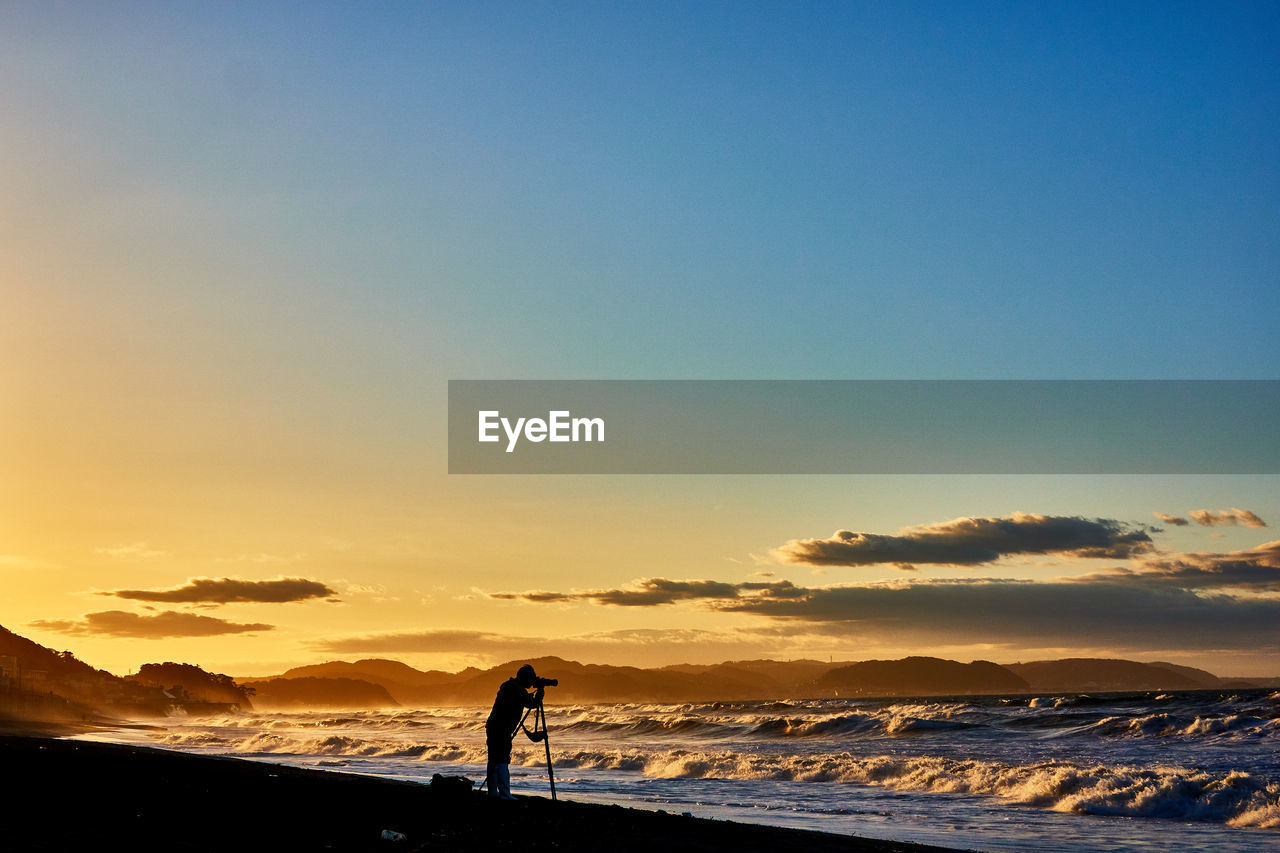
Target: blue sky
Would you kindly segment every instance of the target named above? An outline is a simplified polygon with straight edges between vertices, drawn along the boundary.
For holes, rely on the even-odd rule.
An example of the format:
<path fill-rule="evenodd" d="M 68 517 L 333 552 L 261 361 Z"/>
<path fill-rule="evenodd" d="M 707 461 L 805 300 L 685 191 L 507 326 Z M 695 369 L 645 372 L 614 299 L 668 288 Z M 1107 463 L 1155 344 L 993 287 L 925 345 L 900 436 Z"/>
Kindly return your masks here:
<path fill-rule="evenodd" d="M 8 103 L 21 166 L 60 166 L 67 193 L 96 189 L 108 204 L 142 195 L 171 221 L 122 209 L 95 230 L 126 246 L 161 243 L 211 271 L 210 288 L 255 287 L 268 310 L 295 313 L 321 333 L 333 314 L 447 342 L 442 352 L 423 347 L 448 376 L 799 377 L 1269 378 L 1277 374 L 1275 227 L 1278 211 L 1276 41 L 1280 14 L 1270 4 L 695 4 L 286 5 L 119 4 L 98 9 L 25 3 L 6 7 Z"/>

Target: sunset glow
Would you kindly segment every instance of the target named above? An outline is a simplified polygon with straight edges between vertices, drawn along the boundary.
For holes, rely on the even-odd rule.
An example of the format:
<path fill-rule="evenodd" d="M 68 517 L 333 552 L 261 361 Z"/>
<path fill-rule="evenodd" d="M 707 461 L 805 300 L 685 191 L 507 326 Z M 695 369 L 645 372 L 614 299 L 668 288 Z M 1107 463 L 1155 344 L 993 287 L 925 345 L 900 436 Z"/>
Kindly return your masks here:
<path fill-rule="evenodd" d="M 1274 73 L 1280 21 L 1269 5 L 1019 10 L 996 4 L 821 4 L 803 9 L 709 4 L 575 5 L 564 15 L 526 4 L 234 9 L 218 4 L 17 4 L 0 11 L 0 576 L 3 626 L 119 674 L 165 659 L 248 677 L 333 659 L 380 656 L 447 670 L 535 655 L 645 666 L 769 657 L 862 660 L 920 654 L 1004 662 L 1072 656 L 1167 660 L 1230 675 L 1280 675 L 1280 493 L 1276 475 L 463 476 L 446 473 L 446 384 L 449 379 L 1270 379 L 1279 376 L 1280 95 Z M 1052 434 L 1055 424 L 1030 420 L 1027 435 Z"/>

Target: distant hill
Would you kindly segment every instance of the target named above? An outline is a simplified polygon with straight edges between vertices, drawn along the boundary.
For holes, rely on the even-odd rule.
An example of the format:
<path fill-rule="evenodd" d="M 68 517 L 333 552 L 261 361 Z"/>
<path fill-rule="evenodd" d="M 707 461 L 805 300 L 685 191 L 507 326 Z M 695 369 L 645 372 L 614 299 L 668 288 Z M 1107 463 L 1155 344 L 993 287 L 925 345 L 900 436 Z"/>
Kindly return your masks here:
<path fill-rule="evenodd" d="M 867 662 L 849 665 L 811 661 L 738 661 L 712 665 L 678 665 L 657 669 L 577 663 L 553 656 L 523 661 L 514 661 L 484 670 L 470 668 L 459 673 L 423 672 L 389 660 L 339 661 L 287 670 L 280 678 L 349 676 L 380 685 L 402 705 L 483 704 L 491 702 L 498 686 L 525 662 L 531 663 L 541 677 L 558 679 L 560 684 L 547 690 L 554 702 L 629 702 L 740 701 L 859 694 L 866 695 L 1020 692 L 1029 690 L 1024 680 L 989 661 L 966 664 L 930 658 L 912 658 L 899 662 Z"/>
<path fill-rule="evenodd" d="M 163 715 L 178 704 L 197 714 L 201 704 L 235 702 L 247 708 L 247 691 L 257 691 L 252 702 L 262 708 L 307 707 L 361 708 L 489 704 L 499 685 L 525 663 L 531 663 L 542 677 L 560 680 L 559 686 L 548 688 L 548 701 L 556 704 L 608 702 L 628 703 L 723 702 L 839 696 L 956 695 L 984 693 L 1081 692 L 1240 688 L 1280 684 L 1280 678 L 1221 679 L 1203 670 L 1171 663 L 1079 658 L 1000 665 L 985 660 L 966 663 L 929 657 L 851 662 L 740 660 L 707 665 L 683 664 L 654 668 L 585 664 L 556 657 L 512 661 L 485 669 L 470 667 L 461 671 L 419 670 L 397 660 L 375 658 L 297 666 L 278 676 L 239 680 L 181 663 L 148 664 L 128 680 L 89 666 L 67 651 L 53 651 L 0 626 L 0 669 L 17 670 L 0 674 L 0 698 L 15 708 L 18 695 L 55 695 L 114 716 Z"/>
<path fill-rule="evenodd" d="M 472 667 L 457 673 L 417 670 L 401 662 L 384 659 L 330 662 L 290 669 L 278 678 L 351 678 L 382 686 L 395 701 L 410 706 L 490 703 L 499 684 L 528 661 L 542 677 L 560 679 L 560 686 L 548 688 L 549 700 L 559 704 L 574 702 L 694 702 L 739 701 L 861 695 L 865 696 L 926 695 L 1188 689 L 1225 687 L 1229 685 L 1206 671 L 1165 662 L 1142 663 L 1126 660 L 1072 659 L 1001 665 L 986 661 L 966 663 L 929 657 L 911 657 L 894 661 L 846 662 L 747 660 L 708 665 L 682 664 L 655 669 L 580 663 L 555 657 L 513 661 L 483 670 Z M 1250 686 L 1233 679 L 1230 686 Z"/>
<path fill-rule="evenodd" d="M 1011 664 L 1006 668 L 1027 680 L 1033 692 L 1086 692 L 1199 689 L 1220 687 L 1223 683 L 1217 677 L 1203 670 L 1163 662 L 1143 663 L 1121 659 L 1072 658 L 1068 659 Z"/>
<path fill-rule="evenodd" d="M 582 664 L 552 656 L 528 660 L 541 677 L 559 679 L 559 686 L 547 689 L 556 702 L 623 702 L 627 703 L 705 701 L 745 698 L 750 693 L 755 699 L 767 692 L 752 684 L 750 679 L 692 674 L 621 666 Z M 515 661 L 488 669 L 464 681 L 440 690 L 445 702 L 487 703 L 492 701 L 498 687 L 505 679 L 513 676 L 523 661 Z"/>
<path fill-rule="evenodd" d="M 249 691 L 227 675 L 212 673 L 192 664 L 166 662 L 144 664 L 136 674 L 128 677 L 130 681 L 166 690 L 170 696 L 186 702 L 235 704 L 244 710 L 251 710 L 253 706 L 249 698 Z"/>
<path fill-rule="evenodd" d="M 69 651 L 58 651 L 45 647 L 0 626 L 0 706 L 0 717 L 49 721 L 91 719 L 102 710 L 114 711 L 116 706 L 147 699 L 136 694 L 143 689 L 130 685 L 111 673 L 97 669 L 79 660 Z"/>
<path fill-rule="evenodd" d="M 767 685 L 775 687 L 780 694 L 793 694 L 833 669 L 855 663 L 851 661 L 828 662 L 806 659 L 784 661 L 758 660 L 728 661 L 719 664 L 705 665 L 684 664 L 662 667 L 664 671 L 681 672 L 694 675 L 730 678 L 758 687 Z"/>
<path fill-rule="evenodd" d="M 79 660 L 69 651 L 54 651 L 0 626 L 0 669 L 6 670 L 0 681 L 0 710 L 7 709 L 10 717 L 37 719 L 37 710 L 31 696 L 58 697 L 71 704 L 43 703 L 65 717 L 69 715 L 82 720 L 101 715 L 115 718 L 165 715 L 179 705 L 190 714 L 217 711 L 231 704 L 245 706 L 245 698 L 234 681 L 227 676 L 209 673 L 193 665 L 172 663 L 145 665 L 139 677 L 125 678 L 92 667 Z"/>
<path fill-rule="evenodd" d="M 321 677 L 353 677 L 381 686 L 402 705 L 483 704 L 491 702 L 499 685 L 514 674 L 522 663 L 531 663 L 541 677 L 560 679 L 560 686 L 547 689 L 556 702 L 638 702 L 735 701 L 792 695 L 796 685 L 812 679 L 808 669 L 798 670 L 803 677 L 782 679 L 767 677 L 762 672 L 727 664 L 685 672 L 677 668 L 657 669 L 577 663 L 553 656 L 523 661 L 515 661 L 483 670 L 471 668 L 455 673 L 416 670 L 396 661 L 377 659 L 349 662 L 337 661 L 288 670 L 278 678 Z"/>
<path fill-rule="evenodd" d="M 29 672 L 40 672 L 45 677 L 54 681 L 82 681 L 87 683 L 110 682 L 118 680 L 116 676 L 103 670 L 98 670 L 79 660 L 69 651 L 56 651 L 43 646 L 0 626 L 0 656 L 10 656 L 16 658 L 21 670 Z"/>
<path fill-rule="evenodd" d="M 1222 679 L 1205 670 L 1161 661 L 1149 663 L 1150 666 L 1171 671 L 1185 676 L 1201 687 L 1206 688 L 1219 687 L 1222 683 Z"/>
<path fill-rule="evenodd" d="M 975 661 L 968 664 L 930 657 L 909 657 L 894 661 L 872 660 L 836 668 L 819 677 L 815 683 L 823 695 L 867 695 L 872 696 L 1019 693 L 1028 691 L 1028 684 L 1023 678 L 1003 667 L 989 661 Z"/>
<path fill-rule="evenodd" d="M 471 667 L 456 673 L 433 670 L 418 670 L 399 661 L 384 659 L 364 659 L 354 662 L 336 661 L 292 668 L 281 674 L 281 678 L 313 677 L 318 678 L 347 678 L 360 680 L 381 686 L 402 705 L 429 705 L 437 702 L 443 687 L 464 682 L 480 674 L 481 670 Z"/>
<path fill-rule="evenodd" d="M 304 676 L 293 678 L 276 678 L 260 681 L 246 681 L 242 686 L 253 691 L 256 705 L 261 709 L 281 709 L 303 707 L 366 709 L 389 707 L 399 707 L 399 703 L 380 685 L 352 678 L 325 678 Z"/>

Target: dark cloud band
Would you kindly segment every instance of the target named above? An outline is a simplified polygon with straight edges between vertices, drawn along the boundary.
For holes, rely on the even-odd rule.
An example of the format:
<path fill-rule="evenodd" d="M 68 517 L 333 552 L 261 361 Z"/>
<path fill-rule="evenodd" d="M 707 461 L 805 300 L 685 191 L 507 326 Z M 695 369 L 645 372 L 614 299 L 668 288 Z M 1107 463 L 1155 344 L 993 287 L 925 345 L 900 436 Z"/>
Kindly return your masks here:
<path fill-rule="evenodd" d="M 692 602 L 713 612 L 764 617 L 781 629 L 884 642 L 960 645 L 983 643 L 1031 646 L 1110 647 L 1118 650 L 1211 649 L 1252 650 L 1280 648 L 1280 544 L 1279 540 L 1252 549 L 1219 554 L 1140 555 L 1134 565 L 1083 576 L 1046 581 L 966 578 L 804 588 L 786 580 L 728 583 L 719 581 L 648 578 L 618 589 L 495 593 L 492 598 L 536 603 L 576 602 L 625 607 L 650 607 Z"/>
<path fill-rule="evenodd" d="M 982 579 L 808 588 L 785 582 L 732 585 L 727 593 L 712 592 L 708 585 L 700 596 L 687 590 L 678 595 L 656 596 L 652 591 L 667 585 L 642 581 L 635 590 L 601 590 L 562 594 L 558 600 L 650 606 L 695 600 L 708 609 L 723 613 L 761 616 L 796 629 L 836 636 L 873 638 L 878 642 L 910 642 L 958 645 L 985 643 L 1037 646 L 1105 646 L 1127 650 L 1280 648 L 1280 600 L 1206 593 L 1119 576 L 1087 582 L 1068 580 L 1045 582 Z M 547 600 L 533 595 L 506 595 L 529 601 Z"/>
<path fill-rule="evenodd" d="M 1017 513 L 1007 517 L 970 517 L 905 529 L 894 535 L 838 531 L 831 538 L 791 540 L 773 552 L 786 562 L 828 566 L 861 566 L 881 564 L 926 564 L 972 566 L 988 564 L 1010 555 L 1055 554 L 1074 557 L 1123 559 L 1151 550 L 1150 528 L 1109 519 Z"/>
<path fill-rule="evenodd" d="M 282 578 L 274 580 L 258 581 L 229 578 L 195 578 L 182 586 L 169 589 L 130 589 L 110 591 L 101 594 L 132 600 L 172 603 L 285 603 L 336 596 L 335 591 L 321 582 L 300 578 Z"/>
<path fill-rule="evenodd" d="M 273 626 L 261 623 L 237 623 L 209 616 L 175 611 L 164 611 L 154 614 L 141 614 L 115 610 L 90 613 L 78 620 L 40 620 L 29 624 L 36 628 L 77 636 L 102 636 L 122 638 L 157 639 L 188 637 L 202 637 L 273 630 Z"/>

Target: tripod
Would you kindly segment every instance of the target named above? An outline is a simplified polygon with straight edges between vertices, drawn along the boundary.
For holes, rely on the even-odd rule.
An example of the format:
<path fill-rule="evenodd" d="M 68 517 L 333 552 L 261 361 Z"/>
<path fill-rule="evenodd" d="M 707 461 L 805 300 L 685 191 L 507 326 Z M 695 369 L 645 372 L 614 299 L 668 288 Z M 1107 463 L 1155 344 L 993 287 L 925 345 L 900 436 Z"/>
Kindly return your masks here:
<path fill-rule="evenodd" d="M 534 742 L 540 741 L 544 743 L 549 781 L 552 801 L 557 801 L 553 767 L 550 752 L 548 732 L 541 693 L 539 689 L 537 705 L 530 709 L 534 714 L 534 721 L 532 731 L 524 727 L 524 721 L 528 716 L 529 712 L 525 713 L 525 718 L 521 720 L 520 726 Z"/>

